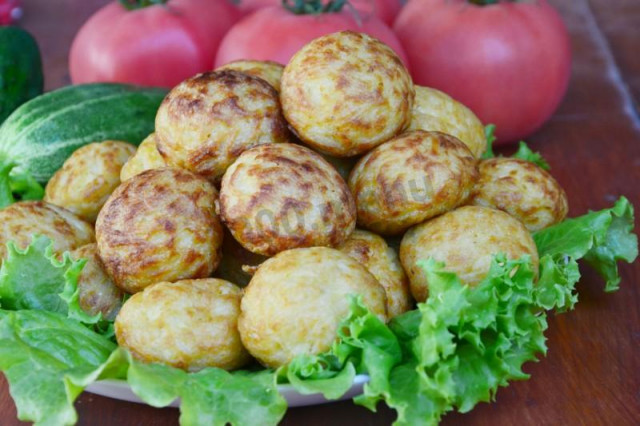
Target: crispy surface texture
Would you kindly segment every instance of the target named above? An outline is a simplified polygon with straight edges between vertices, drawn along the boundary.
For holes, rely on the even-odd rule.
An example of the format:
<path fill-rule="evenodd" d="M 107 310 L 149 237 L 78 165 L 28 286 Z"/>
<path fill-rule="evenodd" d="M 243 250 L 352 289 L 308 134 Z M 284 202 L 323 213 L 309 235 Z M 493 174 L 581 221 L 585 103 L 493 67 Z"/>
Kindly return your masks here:
<path fill-rule="evenodd" d="M 273 368 L 286 364 L 299 354 L 317 354 L 327 351 L 336 338 L 339 323 L 348 315 L 351 295 L 360 295 L 365 305 L 376 315 L 385 320 L 385 293 L 383 288 L 366 268 L 346 254 L 334 249 L 321 247 L 286 250 L 260 265 L 245 292 L 241 305 L 239 328 L 242 341 L 251 354 L 263 364 Z"/>
<path fill-rule="evenodd" d="M 244 60 L 238 60 L 226 64 L 216 69 L 216 71 L 225 70 L 235 70 L 256 77 L 263 79 L 279 92 L 280 92 L 281 80 L 284 69 L 284 65 L 274 61 Z"/>
<path fill-rule="evenodd" d="M 121 307 L 124 294 L 115 284 L 111 278 L 107 273 L 102 262 L 97 253 L 97 245 L 94 243 L 79 248 L 71 252 L 71 256 L 73 260 L 86 259 L 86 263 L 83 268 L 78 280 L 79 300 L 79 305 L 84 311 L 90 315 L 94 315 L 101 313 L 103 318 L 112 321 L 114 320 Z"/>
<path fill-rule="evenodd" d="M 122 167 L 120 174 L 120 179 L 122 182 L 146 170 L 166 167 L 166 163 L 158 151 L 156 145 L 155 133 L 151 133 L 148 137 L 144 139 L 138 147 L 135 153 Z"/>
<path fill-rule="evenodd" d="M 382 235 L 398 235 L 411 226 L 450 210 L 467 201 L 477 177 L 476 160 L 465 144 L 452 136 L 437 132 L 427 132 L 418 130 L 405 133 L 372 150 L 358 161 L 349 178 L 349 186 L 356 201 L 359 225 Z"/>
<path fill-rule="evenodd" d="M 166 168 L 146 171 L 122 183 L 111 196 L 100 213 L 96 225 L 96 235 L 99 254 L 108 272 L 120 288 L 132 294 L 156 282 L 193 278 L 205 278 L 211 274 L 219 262 L 223 231 L 214 206 L 217 200 L 217 190 L 205 179 L 185 170 Z"/>
<path fill-rule="evenodd" d="M 114 141 L 104 141 L 90 144 L 82 147 L 75 151 L 64 163 L 62 167 L 52 177 L 47 184 L 45 190 L 44 201 L 66 208 L 87 222 L 94 223 L 100 210 L 109 196 L 120 183 L 121 168 L 136 151 L 136 147 L 126 142 Z"/>
<path fill-rule="evenodd" d="M 188 170 L 206 177 L 211 181 L 218 182 L 227 168 L 244 150 L 257 145 L 288 141 L 289 135 L 286 123 L 282 115 L 277 91 L 263 80 L 238 71 L 226 70 L 199 74 L 181 83 L 170 91 L 160 106 L 156 118 L 156 136 L 157 148 L 168 165 Z"/>
<path fill-rule="evenodd" d="M 521 222 L 504 212 L 490 208 L 475 206 L 465 206 L 413 227 L 407 231 L 401 242 L 400 257 L 402 264 L 409 278 L 411 291 L 416 301 L 423 302 L 428 296 L 428 284 L 423 270 L 416 263 L 431 258 L 444 263 L 446 270 L 456 273 L 462 282 L 469 285 L 477 285 L 488 273 L 492 258 L 499 253 L 504 253 L 509 259 L 517 259 L 525 255 L 530 255 L 534 271 L 538 270 L 538 256 L 535 244 L 530 234 Z"/>
<path fill-rule="evenodd" d="M 414 87 L 409 73 L 395 53 L 385 44 L 367 35 L 348 31 L 344 31 L 320 37 L 309 43 L 294 55 L 285 68 L 282 79 L 281 100 L 285 116 L 301 140 L 319 151 L 336 156 L 347 157 L 363 153 L 391 138 L 409 126 L 414 97 Z"/>
<path fill-rule="evenodd" d="M 477 159 L 486 151 L 486 140 L 483 124 L 471 110 L 445 93 L 436 89 L 415 85 L 415 101 L 413 106 L 411 122 L 409 130 L 437 131 L 451 135 L 457 138 L 467 145 Z"/>
<path fill-rule="evenodd" d="M 66 251 L 70 251 L 95 241 L 94 231 L 90 224 L 82 220 L 69 211 L 58 206 L 41 201 L 21 201 L 13 204 L 0 210 L 0 260 L 5 259 L 7 242 L 13 241 L 19 249 L 25 249 L 31 242 L 33 236 L 37 234 L 45 236 L 52 240 L 54 252 L 60 254 Z"/>
<path fill-rule="evenodd" d="M 319 155 L 308 148 L 294 144 L 267 144 L 245 151 L 223 176 L 220 194 L 220 213 L 223 221 L 240 244 L 252 252 L 269 256 L 290 248 L 319 246 L 337 246 L 349 236 L 355 227 L 356 217 L 354 201 L 345 182 L 334 168 Z"/>
<path fill-rule="evenodd" d="M 365 267 L 378 281 L 385 289 L 387 303 L 386 304 L 389 319 L 408 311 L 413 307 L 413 300 L 409 288 L 408 279 L 401 265 L 397 254 L 382 237 L 368 231 L 356 229 L 351 235 L 338 249 L 356 260 Z"/>
<path fill-rule="evenodd" d="M 165 282 L 157 283 L 131 297 L 123 306 L 115 321 L 116 337 L 119 345 L 129 350 L 135 358 L 148 363 L 156 362 L 190 371 L 198 371 L 207 367 L 214 367 L 231 370 L 241 367 L 249 361 L 249 355 L 242 345 L 237 327 L 242 290 L 233 284 L 219 279 L 209 278 L 194 280 L 181 280 L 173 283 Z"/>
<path fill-rule="evenodd" d="M 492 158 L 479 162 L 479 179 L 474 191 L 470 204 L 495 208 L 506 212 L 523 222 L 529 231 L 534 232 L 560 222 L 565 218 L 568 212 L 568 200 L 565 192 L 552 175 L 535 164 L 524 160 L 512 158 Z"/>

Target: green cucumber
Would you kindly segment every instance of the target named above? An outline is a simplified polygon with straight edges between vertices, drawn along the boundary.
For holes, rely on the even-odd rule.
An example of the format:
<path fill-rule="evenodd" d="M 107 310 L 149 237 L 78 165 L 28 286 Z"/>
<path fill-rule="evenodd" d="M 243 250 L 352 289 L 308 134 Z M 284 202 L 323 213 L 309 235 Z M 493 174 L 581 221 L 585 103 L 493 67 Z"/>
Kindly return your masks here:
<path fill-rule="evenodd" d="M 41 94 L 43 90 L 43 74 L 40 53 L 37 43 L 29 33 L 17 27 L 0 27 L 0 124 L 4 121 L 15 109 L 25 102 Z"/>
<path fill-rule="evenodd" d="M 16 109 L 0 128 L 0 207 L 10 204 L 16 196 L 33 198 L 36 193 L 35 186 L 45 184 L 75 150 L 89 143 L 111 139 L 130 142 L 137 145 L 154 130 L 154 122 L 157 109 L 167 93 L 166 89 L 146 88 L 122 84 L 99 83 L 66 87 L 35 98 Z"/>

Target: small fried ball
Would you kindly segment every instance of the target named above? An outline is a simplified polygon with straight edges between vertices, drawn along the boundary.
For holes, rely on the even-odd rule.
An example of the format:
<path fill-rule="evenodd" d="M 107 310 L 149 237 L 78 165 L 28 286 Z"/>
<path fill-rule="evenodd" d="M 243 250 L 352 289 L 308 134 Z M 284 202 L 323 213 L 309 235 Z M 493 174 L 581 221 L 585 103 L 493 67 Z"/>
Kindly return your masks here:
<path fill-rule="evenodd" d="M 96 225 L 96 235 L 99 254 L 107 271 L 121 289 L 129 293 L 135 293 L 156 282 L 193 278 L 204 278 L 210 276 L 219 262 L 223 231 L 214 206 L 217 199 L 217 190 L 205 179 L 186 170 L 164 168 L 145 171 L 122 183 L 111 196 L 100 213 Z"/>
<path fill-rule="evenodd" d="M 409 130 L 437 131 L 454 136 L 467 145 L 477 159 L 486 151 L 486 138 L 483 124 L 470 109 L 441 91 L 431 88 L 415 85 L 416 93 Z"/>
<path fill-rule="evenodd" d="M 284 69 L 284 65 L 274 61 L 244 60 L 236 60 L 217 68 L 216 71 L 225 70 L 235 70 L 264 80 L 272 86 L 279 92 L 281 84 L 281 80 Z"/>
<path fill-rule="evenodd" d="M 95 243 L 86 245 L 75 250 L 70 253 L 72 259 L 76 260 L 83 259 L 87 259 L 78 279 L 79 300 L 79 304 L 83 311 L 92 316 L 101 313 L 103 318 L 110 321 L 114 320 L 122 305 L 124 293 L 116 286 L 111 278 L 106 272 L 103 264 L 98 255 L 97 246 Z"/>
<path fill-rule="evenodd" d="M 469 204 L 495 208 L 506 212 L 523 222 L 529 231 L 534 232 L 560 222 L 565 218 L 568 212 L 568 203 L 566 193 L 554 178 L 547 171 L 528 161 L 514 158 L 492 158 L 479 162 L 479 178 Z"/>
<path fill-rule="evenodd" d="M 340 251 L 350 256 L 366 267 L 385 289 L 387 303 L 386 305 L 388 317 L 392 318 L 410 310 L 412 306 L 412 299 L 409 289 L 408 279 L 401 265 L 397 254 L 382 237 L 370 232 L 356 229 L 346 241 L 338 247 Z"/>
<path fill-rule="evenodd" d="M 346 254 L 334 249 L 322 247 L 287 250 L 268 260 L 259 267 L 245 291 L 241 304 L 241 311 L 238 324 L 242 342 L 251 354 L 266 366 L 276 368 L 289 362 L 298 355 L 304 354 L 311 355 L 327 351 L 336 339 L 339 324 L 349 313 L 351 295 L 360 295 L 364 304 L 373 313 L 385 321 L 385 293 L 383 288 L 366 268 Z"/>
<path fill-rule="evenodd" d="M 411 226 L 450 210 L 464 203 L 470 195 L 477 177 L 476 160 L 466 145 L 452 136 L 437 132 L 427 132 L 418 130 L 404 133 L 371 151 L 358 161 L 349 178 L 349 186 L 356 201 L 359 225 L 382 235 L 398 235 Z"/>
<path fill-rule="evenodd" d="M 61 169 L 56 172 L 49 181 L 45 189 L 44 201 L 66 208 L 87 222 L 94 223 L 100 210 L 109 196 L 120 183 L 120 173 L 122 167 L 135 152 L 136 147 L 126 142 L 112 141 L 103 141 L 89 144 L 78 149 L 65 161 Z"/>
<path fill-rule="evenodd" d="M 61 207 L 41 201 L 20 201 L 0 210 L 0 261 L 6 257 L 7 243 L 12 240 L 19 249 L 25 249 L 32 241 L 34 235 L 44 235 L 53 241 L 53 251 L 58 254 L 77 248 L 95 241 L 94 231 L 91 225 L 82 220 L 69 211 Z"/>
<path fill-rule="evenodd" d="M 264 80 L 234 70 L 223 70 L 204 73 L 188 79 L 172 89 L 159 107 L 156 118 L 156 142 L 158 150 L 168 165 L 189 170 L 205 177 L 214 182 L 218 182 L 227 168 L 244 150 L 257 145 L 288 141 L 289 133 L 282 114 L 277 91 Z"/>
<path fill-rule="evenodd" d="M 238 242 L 249 251 L 267 256 L 292 248 L 318 246 L 337 246 L 349 236 L 355 227 L 356 216 L 354 202 L 346 184 L 335 169 L 318 154 L 308 148 L 294 144 L 267 144 L 245 151 L 224 175 L 220 192 L 220 216 Z"/>
<path fill-rule="evenodd" d="M 403 238 L 400 249 L 400 259 L 410 281 L 411 292 L 418 302 L 424 302 L 428 295 L 428 284 L 423 270 L 418 266 L 418 262 L 430 258 L 445 263 L 445 269 L 456 273 L 462 282 L 472 286 L 478 284 L 488 273 L 492 259 L 496 254 L 503 253 L 510 259 L 518 259 L 525 255 L 530 255 L 534 272 L 538 270 L 538 255 L 536 246 L 530 234 L 521 222 L 504 212 L 485 207 L 473 206 L 464 206 L 409 229 Z"/>
<path fill-rule="evenodd" d="M 319 37 L 306 45 L 294 55 L 286 67 L 282 78 L 281 97 L 282 107 L 287 120 L 303 142 L 315 149 L 334 156 L 347 157 L 364 153 L 395 136 L 409 125 L 415 92 L 411 78 L 406 68 L 393 50 L 378 40 L 367 35 L 350 31 L 343 31 Z"/>
<path fill-rule="evenodd" d="M 158 151 L 156 145 L 155 133 L 152 133 L 142 141 L 135 153 L 122 167 L 120 174 L 120 179 L 122 182 L 146 170 L 166 167 L 166 163 Z"/>
<path fill-rule="evenodd" d="M 115 333 L 119 345 L 129 350 L 135 358 L 147 363 L 160 363 L 192 372 L 211 367 L 233 370 L 246 364 L 250 358 L 240 339 L 237 326 L 242 290 L 230 282 L 218 279 L 210 278 L 194 280 L 181 280 L 173 283 L 165 282 L 157 283 L 134 295 L 125 303 L 115 321 Z"/>

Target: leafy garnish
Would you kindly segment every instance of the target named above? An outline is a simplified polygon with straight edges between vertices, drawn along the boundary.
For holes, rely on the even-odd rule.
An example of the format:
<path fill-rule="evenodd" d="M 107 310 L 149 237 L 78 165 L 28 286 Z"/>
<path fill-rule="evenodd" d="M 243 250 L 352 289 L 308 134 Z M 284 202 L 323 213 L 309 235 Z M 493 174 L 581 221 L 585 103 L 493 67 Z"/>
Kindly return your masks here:
<path fill-rule="evenodd" d="M 4 158 L 4 156 L 0 155 L 0 209 L 5 207 L 13 203 L 18 200 L 40 200 L 44 195 L 44 190 L 38 182 L 25 171 L 17 168 L 15 163 Z"/>
<path fill-rule="evenodd" d="M 531 162 L 545 170 L 550 170 L 550 166 L 540 153 L 532 151 L 524 141 L 520 141 L 518 151 L 511 157 Z M 496 125 L 490 124 L 485 127 L 485 135 L 487 147 L 480 159 L 489 159 L 502 156 L 497 156 L 493 150 L 493 144 L 496 140 L 495 133 Z"/>
<path fill-rule="evenodd" d="M 540 256 L 548 255 L 555 256 L 567 256 L 575 260 L 583 258 L 605 279 L 606 283 L 605 291 L 609 292 L 617 290 L 621 279 L 618 273 L 617 261 L 623 260 L 629 263 L 633 262 L 638 255 L 638 237 L 633 233 L 634 219 L 634 212 L 633 207 L 625 197 L 621 197 L 612 208 L 594 212 L 575 218 L 567 219 L 560 223 L 535 233 L 534 237 Z"/>

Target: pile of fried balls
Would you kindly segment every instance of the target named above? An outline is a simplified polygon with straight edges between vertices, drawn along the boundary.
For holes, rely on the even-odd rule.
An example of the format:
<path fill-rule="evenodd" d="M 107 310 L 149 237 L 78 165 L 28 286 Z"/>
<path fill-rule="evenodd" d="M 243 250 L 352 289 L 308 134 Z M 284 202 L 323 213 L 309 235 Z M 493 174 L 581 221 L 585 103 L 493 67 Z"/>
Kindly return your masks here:
<path fill-rule="evenodd" d="M 117 343 L 142 361 L 163 363 L 192 372 L 211 366 L 231 370 L 255 361 L 270 368 L 284 365 L 300 354 L 319 354 L 331 348 L 341 321 L 348 315 L 351 297 L 358 295 L 370 311 L 386 322 L 429 298 L 429 282 L 417 262 L 431 258 L 443 263 L 465 283 L 473 287 L 487 275 L 492 256 L 501 252 L 514 259 L 528 254 L 536 271 L 538 256 L 530 233 L 563 220 L 568 210 L 565 192 L 548 172 L 529 162 L 511 158 L 479 159 L 487 147 L 483 125 L 470 110 L 438 90 L 414 85 L 403 63 L 389 47 L 367 35 L 346 31 L 323 36 L 304 46 L 286 66 L 272 62 L 239 61 L 193 77 L 172 88 L 159 108 L 153 133 L 138 147 L 119 141 L 99 141 L 78 149 L 48 183 L 44 201 L 21 201 L 0 211 L 0 257 L 6 257 L 6 241 L 25 248 L 36 233 L 51 238 L 55 253 L 70 251 L 73 259 L 88 259 L 79 280 L 80 304 L 86 312 L 114 320 Z"/>

